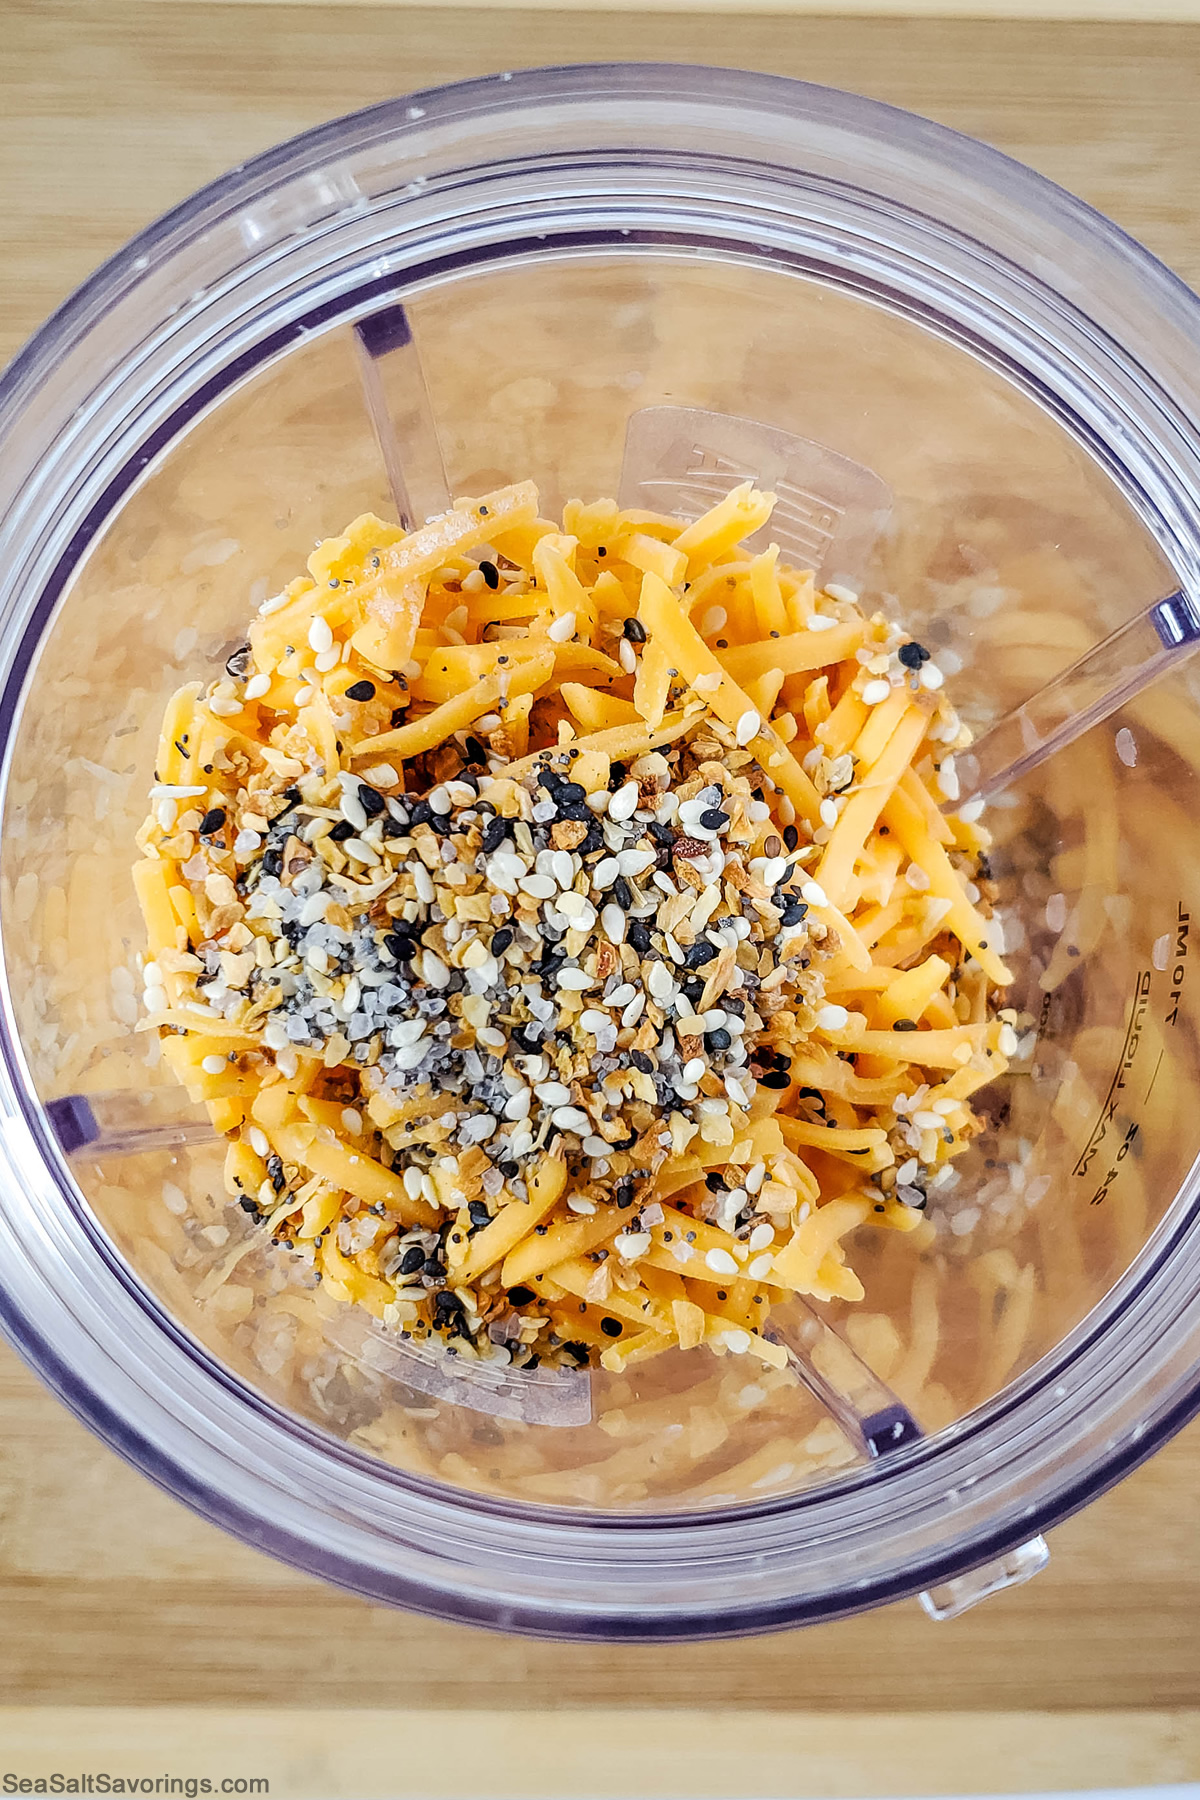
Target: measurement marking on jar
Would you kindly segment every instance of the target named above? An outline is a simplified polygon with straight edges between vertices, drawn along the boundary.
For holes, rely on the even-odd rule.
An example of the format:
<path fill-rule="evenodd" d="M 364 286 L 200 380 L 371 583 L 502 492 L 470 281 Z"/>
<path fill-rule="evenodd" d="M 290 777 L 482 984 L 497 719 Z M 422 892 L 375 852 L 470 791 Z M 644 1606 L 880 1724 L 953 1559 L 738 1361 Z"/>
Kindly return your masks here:
<path fill-rule="evenodd" d="M 1123 1140 L 1100 1186 L 1092 1197 L 1090 1203 L 1094 1206 L 1101 1204 L 1107 1197 L 1110 1188 L 1120 1172 L 1120 1166 L 1132 1148 L 1140 1128 L 1137 1123 L 1132 1123 L 1128 1126 Z"/>
<path fill-rule="evenodd" d="M 1143 1028 L 1150 999 L 1152 970 L 1146 969 L 1137 973 L 1129 1014 L 1129 1019 L 1121 1056 L 1097 1121 L 1072 1172 L 1076 1177 L 1086 1177 L 1092 1163 L 1099 1152 L 1110 1127 L 1114 1123 L 1122 1095 L 1127 1086 L 1143 1037 Z M 1118 1155 L 1118 1160 L 1127 1153 L 1137 1129 L 1136 1125 L 1127 1133 Z"/>
<path fill-rule="evenodd" d="M 1190 914 L 1178 902 L 1174 941 L 1174 959 L 1171 971 L 1171 983 L 1169 997 L 1169 1009 L 1165 1017 L 1165 1023 L 1171 1027 L 1178 1023 L 1179 1009 L 1187 973 L 1187 960 L 1189 949 Z"/>

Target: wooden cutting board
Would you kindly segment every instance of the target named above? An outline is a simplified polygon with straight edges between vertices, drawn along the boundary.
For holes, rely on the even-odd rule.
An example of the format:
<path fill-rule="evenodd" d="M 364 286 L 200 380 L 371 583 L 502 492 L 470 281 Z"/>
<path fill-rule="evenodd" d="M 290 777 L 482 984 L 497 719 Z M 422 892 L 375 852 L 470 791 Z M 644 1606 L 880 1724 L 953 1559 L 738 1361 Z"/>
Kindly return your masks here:
<path fill-rule="evenodd" d="M 475 1794 L 902 1794 L 1200 1778 L 1200 1429 L 1193 1427 L 1126 1484 L 1053 1534 L 1051 1571 L 950 1626 L 932 1627 L 912 1603 L 815 1631 L 733 1644 L 654 1647 L 561 1646 L 503 1638 L 378 1609 L 300 1576 L 219 1535 L 122 1465 L 57 1406 L 9 1351 L 0 1349 L 0 1776 L 82 1772 L 268 1777 L 273 1795 Z M 1192 282 L 1200 276 L 1200 27 L 807 17 L 424 10 L 270 4 L 0 3 L 0 355 L 7 355 L 83 275 L 149 218 L 242 157 L 320 120 L 407 88 L 523 64 L 616 58 L 720 62 L 805 76 L 904 105 L 996 143 L 1108 211 Z"/>

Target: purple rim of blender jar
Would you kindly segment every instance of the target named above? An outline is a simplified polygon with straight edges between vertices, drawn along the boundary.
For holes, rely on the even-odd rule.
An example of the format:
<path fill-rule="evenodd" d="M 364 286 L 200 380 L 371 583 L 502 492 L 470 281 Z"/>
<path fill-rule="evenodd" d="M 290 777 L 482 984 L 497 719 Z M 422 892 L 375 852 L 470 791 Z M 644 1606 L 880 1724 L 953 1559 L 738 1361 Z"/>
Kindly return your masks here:
<path fill-rule="evenodd" d="M 98 532 L 153 459 L 232 385 L 304 334 L 473 268 L 548 254 L 708 251 L 803 273 L 905 313 L 1004 372 L 1091 450 L 1180 573 L 1200 568 L 1192 501 L 1200 486 L 1188 353 L 1200 331 L 1200 303 L 1168 270 L 1084 204 L 984 146 L 885 106 L 777 77 L 651 64 L 526 72 L 444 88 L 371 108 L 265 153 L 152 225 L 84 284 L 44 326 L 0 380 L 0 443 L 19 418 L 34 449 L 24 491 L 0 492 L 0 531 L 32 562 L 23 593 L 3 595 L 6 667 L 0 722 L 7 757 L 19 717 L 21 687 L 56 603 Z M 73 1185 L 26 1073 L 6 988 L 0 1111 L 11 1183 L 0 1199 L 0 1320 L 18 1348 L 67 1404 L 125 1458 L 201 1514 L 282 1559 L 362 1593 L 434 1614 L 542 1635 L 642 1639 L 733 1635 L 840 1616 L 937 1585 L 1019 1545 L 1119 1480 L 1200 1409 L 1200 1269 L 1186 1262 L 1200 1200 L 1193 1176 L 1131 1271 L 1064 1343 L 993 1402 L 946 1432 L 805 1494 L 702 1514 L 608 1515 L 511 1504 L 445 1488 L 375 1461 L 264 1400 L 185 1334 L 120 1259 Z M 392 163 L 434 171 L 406 204 L 431 247 L 402 258 L 399 237 L 385 239 L 391 267 L 366 281 L 332 263 L 300 271 L 301 293 L 251 296 L 258 324 L 237 352 L 200 376 L 186 332 L 227 296 L 180 287 L 171 374 L 180 390 L 105 460 L 108 439 L 67 493 L 38 493 L 69 463 L 80 349 L 158 293 L 197 247 L 309 181 L 372 168 L 385 148 Z M 891 1563 L 855 1580 L 853 1571 L 899 1522 L 908 1534 Z M 118 345 L 111 373 L 119 441 L 120 380 L 151 353 L 137 341 Z M 845 1573 L 822 1587 L 803 1560 L 820 1533 Z M 1021 264 L 1036 249 L 1040 270 L 1064 256 L 1075 302 Z M 905 234 L 930 257 L 918 287 L 897 240 Z M 305 256 L 330 235 L 329 215 L 305 216 Z M 375 193 L 360 219 L 398 205 L 395 188 Z M 498 227 L 470 212 L 471 193 L 497 207 Z M 902 199 L 887 189 L 893 166 L 915 185 Z M 538 233 L 528 230 L 531 181 L 536 189 Z"/>

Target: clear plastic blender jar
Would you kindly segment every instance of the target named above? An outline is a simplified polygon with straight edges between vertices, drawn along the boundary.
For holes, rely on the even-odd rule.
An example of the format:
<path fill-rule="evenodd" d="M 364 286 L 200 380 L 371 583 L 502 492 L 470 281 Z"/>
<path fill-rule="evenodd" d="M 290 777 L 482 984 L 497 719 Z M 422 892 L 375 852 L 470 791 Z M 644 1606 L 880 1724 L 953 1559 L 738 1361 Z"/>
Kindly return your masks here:
<path fill-rule="evenodd" d="M 238 170 L 144 233 L 72 298 L 19 357 L 0 388 L 5 793 L 2 854 L 4 978 L 0 1317 L 23 1354 L 96 1431 L 195 1508 L 274 1553 L 380 1599 L 536 1633 L 644 1637 L 730 1634 L 834 1616 L 991 1571 L 929 1603 L 936 1612 L 1038 1565 L 1029 1540 L 1136 1464 L 1199 1405 L 1200 1261 L 1194 1246 L 1196 772 L 1200 757 L 1194 676 L 1182 659 L 994 795 L 992 877 L 1024 1025 L 1017 1070 L 990 1094 L 987 1131 L 933 1206 L 917 1247 L 880 1233 L 857 1252 L 864 1302 L 796 1310 L 786 1370 L 683 1352 L 561 1386 L 455 1380 L 296 1287 L 222 1191 L 221 1152 L 136 1027 L 142 931 L 129 874 L 165 698 L 180 682 L 218 671 L 255 605 L 301 568 L 313 543 L 364 510 L 394 511 L 398 483 L 419 517 L 438 497 L 533 476 L 546 508 L 617 490 L 630 420 L 653 407 L 698 408 L 801 436 L 874 472 L 892 494 L 887 525 L 863 545 L 859 584 L 936 651 L 964 718 L 982 735 L 1164 596 L 1193 593 L 1199 550 L 1195 348 L 1200 302 L 1117 230 L 1047 183 L 980 146 L 872 103 L 774 78 L 692 69 L 621 66 L 527 73 L 435 91 L 333 123 Z"/>

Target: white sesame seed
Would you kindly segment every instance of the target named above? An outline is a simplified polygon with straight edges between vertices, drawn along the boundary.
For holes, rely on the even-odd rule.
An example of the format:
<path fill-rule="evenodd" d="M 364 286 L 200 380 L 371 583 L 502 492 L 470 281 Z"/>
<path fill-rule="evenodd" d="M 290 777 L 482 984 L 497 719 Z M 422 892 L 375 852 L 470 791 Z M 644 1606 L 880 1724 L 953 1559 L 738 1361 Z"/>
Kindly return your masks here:
<path fill-rule="evenodd" d="M 634 997 L 625 1007 L 621 1016 L 621 1024 L 623 1028 L 631 1028 L 636 1025 L 642 1014 L 645 1004 L 645 994 L 637 993 Z"/>
<path fill-rule="evenodd" d="M 885 680 L 878 679 L 867 682 L 861 692 L 861 698 L 864 704 L 870 707 L 877 706 L 889 698 L 891 691 L 890 684 Z"/>
<path fill-rule="evenodd" d="M 926 871 L 918 864 L 911 862 L 905 872 L 905 879 L 908 886 L 915 892 L 924 892 L 930 887 L 930 878 Z"/>
<path fill-rule="evenodd" d="M 348 1107 L 342 1110 L 341 1117 L 341 1122 L 344 1128 L 352 1135 L 360 1135 L 363 1129 L 363 1119 L 361 1114 L 357 1109 Z"/>
<path fill-rule="evenodd" d="M 928 1130 L 939 1131 L 944 1128 L 944 1120 L 942 1115 L 926 1109 L 921 1109 L 911 1114 L 911 1121 L 922 1131 Z"/>
<path fill-rule="evenodd" d="M 601 1137 L 594 1133 L 589 1133 L 582 1139 L 582 1146 L 584 1153 L 593 1158 L 600 1158 L 605 1157 L 611 1152 L 611 1146 Z"/>
<path fill-rule="evenodd" d="M 528 1117 L 532 1102 L 530 1091 L 524 1088 L 517 1093 L 511 1096 L 504 1107 L 504 1116 L 506 1120 L 516 1122 Z"/>
<path fill-rule="evenodd" d="M 825 594 L 831 599 L 837 602 L 853 606 L 857 606 L 859 597 L 857 592 L 844 585 L 833 583 L 827 583 L 824 588 Z"/>
<path fill-rule="evenodd" d="M 553 642 L 564 643 L 574 635 L 576 628 L 576 615 L 573 611 L 564 614 L 557 618 L 547 629 L 547 635 Z"/>
<path fill-rule="evenodd" d="M 567 1197 L 568 1209 L 577 1214 L 583 1216 L 593 1215 L 596 1211 L 595 1203 L 585 1196 L 574 1194 Z"/>
<path fill-rule="evenodd" d="M 738 1274 L 738 1265 L 732 1255 L 722 1248 L 716 1247 L 709 1250 L 705 1256 L 706 1266 L 714 1273 L 733 1276 Z"/>
<path fill-rule="evenodd" d="M 559 887 L 564 890 L 570 889 L 576 872 L 574 860 L 569 852 L 559 849 L 552 852 L 551 861 L 551 872 Z"/>
<path fill-rule="evenodd" d="M 637 659 L 632 645 L 627 639 L 621 638 L 618 648 L 618 659 L 624 672 L 631 674 L 635 673 L 637 668 Z"/>
<path fill-rule="evenodd" d="M 631 982 L 624 982 L 607 995 L 607 1005 L 619 1009 L 624 1007 L 634 998 L 636 990 Z"/>
<path fill-rule="evenodd" d="M 600 914 L 600 923 L 606 935 L 613 944 L 619 944 L 623 942 L 627 926 L 627 916 L 616 903 L 612 902 L 603 907 Z"/>
<path fill-rule="evenodd" d="M 422 953 L 422 972 L 426 982 L 439 989 L 443 989 L 449 984 L 450 974 L 446 966 L 432 951 L 425 949 Z"/>
<path fill-rule="evenodd" d="M 234 840 L 233 850 L 236 857 L 248 857 L 262 845 L 262 836 L 257 832 L 246 828 L 238 832 Z"/>
<path fill-rule="evenodd" d="M 242 711 L 242 702 L 233 697 L 215 694 L 208 699 L 209 710 L 217 717 L 231 717 Z M 301 694 L 306 692 L 308 698 L 312 698 L 312 690 L 298 689 L 296 699 L 297 705 L 305 703 L 300 698 Z"/>
<path fill-rule="evenodd" d="M 224 1056 L 214 1054 L 203 1057 L 201 1066 L 204 1072 L 213 1075 L 219 1074 L 225 1071 L 228 1065 Z"/>
<path fill-rule="evenodd" d="M 389 1037 L 392 1043 L 399 1047 L 407 1047 L 419 1041 L 425 1033 L 427 1021 L 421 1017 L 413 1017 L 397 1021 L 389 1027 Z"/>
<path fill-rule="evenodd" d="M 896 1169 L 896 1179 L 898 1183 L 907 1184 L 912 1182 L 919 1172 L 920 1166 L 917 1157 L 910 1157 Z"/>
<path fill-rule="evenodd" d="M 782 879 L 788 868 L 787 858 L 777 857 L 764 860 L 761 872 L 761 878 L 765 886 L 769 889 L 773 888 Z"/>
<path fill-rule="evenodd" d="M 682 1072 L 682 1076 L 685 1083 L 692 1084 L 698 1082 L 705 1072 L 706 1064 L 703 1058 L 695 1057 L 685 1064 Z"/>
<path fill-rule="evenodd" d="M 750 802 L 746 809 L 748 820 L 753 823 L 762 823 L 770 818 L 770 807 L 764 802 L 755 800 Z"/>
<path fill-rule="evenodd" d="M 432 789 L 427 796 L 427 801 L 432 811 L 440 815 L 448 815 L 452 809 L 452 801 L 446 786 L 440 784 Z"/>
<path fill-rule="evenodd" d="M 271 678 L 269 674 L 260 673 L 253 676 L 246 684 L 244 697 L 248 700 L 257 700 L 267 693 L 271 685 Z"/>
<path fill-rule="evenodd" d="M 755 1226 L 748 1239 L 748 1248 L 753 1252 L 760 1252 L 766 1249 L 774 1243 L 775 1234 L 774 1227 L 767 1221 Z"/>
<path fill-rule="evenodd" d="M 653 866 L 656 860 L 656 853 L 652 850 L 626 849 L 619 852 L 617 857 L 620 873 L 626 877 L 635 879 Z"/>
<path fill-rule="evenodd" d="M 973 799 L 960 807 L 958 816 L 963 822 L 968 824 L 977 822 L 982 815 L 985 808 L 985 802 L 981 799 Z"/>
<path fill-rule="evenodd" d="M 660 961 L 652 962 L 646 978 L 646 985 L 651 996 L 657 1001 L 662 1002 L 668 1000 L 675 991 L 674 979 L 667 965 Z"/>
<path fill-rule="evenodd" d="M 309 627 L 307 637 L 309 645 L 315 652 L 320 653 L 328 650 L 333 645 L 333 633 L 328 621 L 323 615 L 318 614 L 313 617 Z"/>
<path fill-rule="evenodd" d="M 823 888 L 815 880 L 807 880 L 801 887 L 801 897 L 808 905 L 816 907 L 824 907 L 828 905 L 828 898 Z"/>
<path fill-rule="evenodd" d="M 590 1121 L 587 1114 L 579 1108 L 565 1105 L 555 1108 L 551 1113 L 551 1123 L 560 1130 L 567 1130 L 579 1133 L 587 1133 Z"/>
<path fill-rule="evenodd" d="M 161 830 L 168 832 L 173 829 L 177 816 L 177 802 L 168 796 L 164 796 L 155 803 L 155 818 Z"/>
<path fill-rule="evenodd" d="M 586 1008 L 579 1016 L 579 1023 L 582 1028 L 594 1035 L 612 1023 L 608 1013 L 595 1008 Z"/>
<path fill-rule="evenodd" d="M 710 637 L 721 631 L 727 623 L 728 615 L 725 608 L 718 606 L 713 606 L 706 611 L 699 623 L 698 629 L 702 637 Z"/>
<path fill-rule="evenodd" d="M 258 610 L 258 617 L 265 617 L 279 610 L 288 603 L 288 597 L 285 592 L 281 592 L 263 601 Z"/>
<path fill-rule="evenodd" d="M 568 967 L 561 968 L 555 978 L 557 987 L 569 991 L 581 992 L 593 985 L 593 977 L 589 975 L 583 969 Z"/>
<path fill-rule="evenodd" d="M 838 623 L 838 619 L 813 611 L 806 621 L 806 627 L 809 631 L 822 632 L 834 628 Z"/>
<path fill-rule="evenodd" d="M 609 802 L 608 818 L 623 821 L 631 817 L 639 803 L 639 790 L 636 782 L 628 782 L 613 795 Z"/>
<path fill-rule="evenodd" d="M 827 1004 L 817 1011 L 815 1023 L 819 1030 L 830 1032 L 844 1029 L 848 1021 L 849 1014 L 846 1008 L 836 1004 Z"/>
<path fill-rule="evenodd" d="M 938 785 L 944 798 L 952 802 L 958 800 L 960 793 L 960 785 L 953 756 L 942 759 L 937 772 Z"/>
<path fill-rule="evenodd" d="M 356 791 L 347 787 L 343 792 L 340 804 L 341 815 L 353 826 L 356 832 L 361 832 L 368 827 L 368 818 Z"/>
<path fill-rule="evenodd" d="M 752 1280 L 759 1280 L 767 1278 L 771 1272 L 774 1260 L 772 1254 L 766 1253 L 753 1258 L 746 1266 L 743 1275 Z"/>
<path fill-rule="evenodd" d="M 937 691 L 942 687 L 944 678 L 942 671 L 935 663 L 929 662 L 924 665 L 920 673 L 920 682 L 922 687 L 929 691 Z"/>
<path fill-rule="evenodd" d="M 735 731 L 736 744 L 740 747 L 746 746 L 758 735 L 762 728 L 762 721 L 758 711 L 751 707 L 738 718 Z"/>
<path fill-rule="evenodd" d="M 476 1031 L 476 1040 L 490 1050 L 501 1051 L 505 1049 L 508 1041 L 503 1032 L 493 1027 L 482 1027 Z"/>
<path fill-rule="evenodd" d="M 551 875 L 534 872 L 521 877 L 518 883 L 519 889 L 531 898 L 543 900 L 552 898 L 557 893 L 557 884 Z"/>
<path fill-rule="evenodd" d="M 1018 1047 L 1018 1038 L 1011 1025 L 1006 1023 L 1001 1026 L 998 1043 L 999 1050 L 1002 1055 L 1010 1058 L 1016 1054 Z"/>
<path fill-rule="evenodd" d="M 836 825 L 839 815 L 839 811 L 836 801 L 830 798 L 826 798 L 821 801 L 819 811 L 820 819 L 824 825 L 831 828 Z"/>
<path fill-rule="evenodd" d="M 271 1152 L 270 1142 L 260 1127 L 252 1126 L 248 1133 L 248 1140 L 252 1149 L 261 1158 L 267 1157 Z"/>
<path fill-rule="evenodd" d="M 402 1179 L 405 1190 L 409 1197 L 415 1199 L 421 1197 L 423 1188 L 423 1171 L 414 1165 L 410 1165 L 403 1173 Z"/>

